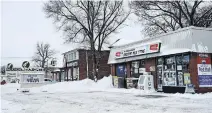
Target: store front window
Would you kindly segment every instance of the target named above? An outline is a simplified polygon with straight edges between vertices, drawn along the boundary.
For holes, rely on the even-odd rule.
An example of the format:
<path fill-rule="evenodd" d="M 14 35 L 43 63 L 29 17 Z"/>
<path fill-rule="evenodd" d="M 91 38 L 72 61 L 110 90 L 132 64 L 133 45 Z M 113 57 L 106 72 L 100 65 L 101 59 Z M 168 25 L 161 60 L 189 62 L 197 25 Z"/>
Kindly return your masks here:
<path fill-rule="evenodd" d="M 131 64 L 131 73 L 132 77 L 136 77 L 137 78 L 141 75 L 143 75 L 143 72 L 147 71 L 145 69 L 145 61 L 144 60 L 140 60 L 138 61 L 133 61 Z"/>
<path fill-rule="evenodd" d="M 185 86 L 185 84 L 189 84 L 190 82 L 189 64 L 190 59 L 188 54 L 182 54 L 178 55 L 174 55 L 165 57 L 161 57 L 157 59 L 157 73 L 158 89 L 162 89 L 162 86 Z"/>
<path fill-rule="evenodd" d="M 163 85 L 166 86 L 175 86 L 177 85 L 176 80 L 176 66 L 175 57 L 173 56 L 169 57 L 165 57 L 164 60 L 165 61 L 164 64 L 163 80 Z"/>
<path fill-rule="evenodd" d="M 157 82 L 158 86 L 157 86 L 159 91 L 162 91 L 163 77 L 162 79 L 163 73 L 163 68 L 164 60 L 161 56 L 161 58 L 158 58 L 157 61 Z"/>
<path fill-rule="evenodd" d="M 190 84 L 190 77 L 189 68 L 189 64 L 190 58 L 189 60 L 189 55 L 179 55 L 181 56 L 176 56 L 177 66 L 178 81 L 178 85 L 180 86 L 184 86 L 186 84 Z"/>

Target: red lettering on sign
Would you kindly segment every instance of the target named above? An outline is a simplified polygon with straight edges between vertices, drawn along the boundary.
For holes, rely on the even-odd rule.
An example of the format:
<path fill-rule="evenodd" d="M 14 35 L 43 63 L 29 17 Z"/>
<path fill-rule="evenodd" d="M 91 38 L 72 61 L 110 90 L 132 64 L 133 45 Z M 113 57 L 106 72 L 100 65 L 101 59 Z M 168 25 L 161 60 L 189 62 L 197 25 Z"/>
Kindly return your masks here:
<path fill-rule="evenodd" d="M 154 44 L 150 45 L 150 50 L 158 50 L 159 46 L 158 44 Z"/>

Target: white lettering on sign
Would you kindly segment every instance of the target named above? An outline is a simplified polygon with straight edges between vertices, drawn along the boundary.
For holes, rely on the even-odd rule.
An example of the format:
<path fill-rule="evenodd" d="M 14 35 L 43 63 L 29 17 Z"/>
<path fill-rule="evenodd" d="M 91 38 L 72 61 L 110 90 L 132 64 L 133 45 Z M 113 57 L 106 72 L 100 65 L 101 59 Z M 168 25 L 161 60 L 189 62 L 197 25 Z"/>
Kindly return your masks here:
<path fill-rule="evenodd" d="M 198 75 L 212 75 L 211 68 L 211 64 L 198 64 Z"/>
<path fill-rule="evenodd" d="M 159 52 L 160 50 L 160 43 L 152 43 L 154 44 L 150 44 L 137 47 L 131 48 L 125 50 L 117 51 L 115 54 L 116 58 L 121 58 L 140 55 L 146 54 Z"/>
<path fill-rule="evenodd" d="M 200 54 L 198 55 L 202 58 L 208 58 L 208 54 Z"/>

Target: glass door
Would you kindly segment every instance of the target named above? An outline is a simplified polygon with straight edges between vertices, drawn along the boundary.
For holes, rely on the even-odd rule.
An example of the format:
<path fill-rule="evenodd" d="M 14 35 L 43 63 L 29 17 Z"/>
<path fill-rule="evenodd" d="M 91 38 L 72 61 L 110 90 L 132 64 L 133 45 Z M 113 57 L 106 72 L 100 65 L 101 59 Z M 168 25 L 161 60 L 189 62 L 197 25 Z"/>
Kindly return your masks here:
<path fill-rule="evenodd" d="M 162 79 L 163 71 L 163 61 L 164 63 L 163 58 L 159 58 L 157 61 L 157 87 L 158 91 L 162 91 L 162 87 L 163 77 Z"/>
<path fill-rule="evenodd" d="M 164 61 L 165 61 L 164 64 L 163 79 L 163 86 L 177 86 L 177 82 L 176 71 L 176 66 L 175 57 L 173 56 L 169 56 L 171 57 L 166 57 Z"/>

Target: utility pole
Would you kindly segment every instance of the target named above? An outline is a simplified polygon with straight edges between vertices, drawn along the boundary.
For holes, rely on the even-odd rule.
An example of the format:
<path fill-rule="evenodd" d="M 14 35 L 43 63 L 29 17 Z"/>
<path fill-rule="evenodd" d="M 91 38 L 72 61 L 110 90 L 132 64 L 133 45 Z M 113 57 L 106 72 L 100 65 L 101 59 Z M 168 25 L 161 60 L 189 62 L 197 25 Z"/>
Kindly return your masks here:
<path fill-rule="evenodd" d="M 112 46 L 119 41 L 121 40 L 119 39 L 118 39 L 108 47 L 110 50 L 114 47 Z M 112 76 L 113 67 L 112 69 L 112 64 L 110 66 L 111 70 L 111 74 Z"/>

